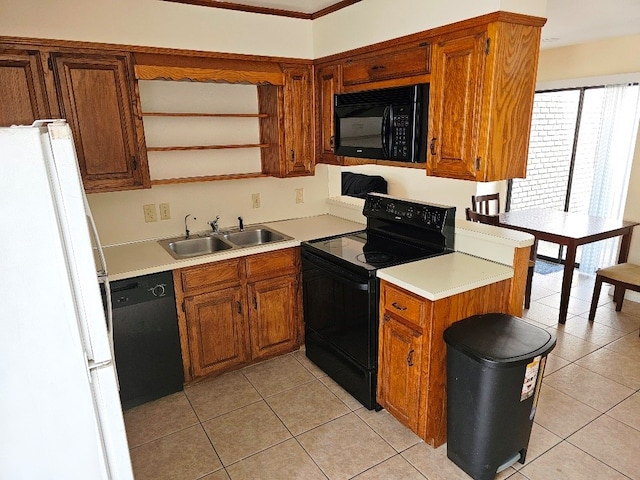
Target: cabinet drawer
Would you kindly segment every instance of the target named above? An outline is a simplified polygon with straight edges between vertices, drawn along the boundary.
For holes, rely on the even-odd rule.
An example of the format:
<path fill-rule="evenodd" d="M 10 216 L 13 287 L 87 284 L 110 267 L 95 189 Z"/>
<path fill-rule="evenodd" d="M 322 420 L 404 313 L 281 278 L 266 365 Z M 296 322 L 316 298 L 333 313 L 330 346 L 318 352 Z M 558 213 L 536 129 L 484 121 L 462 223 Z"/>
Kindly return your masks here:
<path fill-rule="evenodd" d="M 383 291 L 383 297 L 382 301 L 384 309 L 401 317 L 420 327 L 424 326 L 424 312 L 425 300 L 417 297 L 405 291 L 386 284 Z"/>
<path fill-rule="evenodd" d="M 200 266 L 186 268 L 181 271 L 182 288 L 185 296 L 215 290 L 224 287 L 240 284 L 242 272 L 243 258 L 237 258 L 208 264 Z"/>
<path fill-rule="evenodd" d="M 299 253 L 299 248 L 290 248 L 288 249 L 275 251 L 261 254 L 251 255 L 246 258 L 246 272 L 248 281 L 253 281 L 258 279 L 267 277 L 271 278 L 278 275 L 285 275 L 297 272 Z"/>
<path fill-rule="evenodd" d="M 430 67 L 430 47 L 426 44 L 420 44 L 420 46 L 379 55 L 355 58 L 346 60 L 343 66 L 343 85 L 350 85 L 395 78 L 425 74 L 429 73 Z"/>

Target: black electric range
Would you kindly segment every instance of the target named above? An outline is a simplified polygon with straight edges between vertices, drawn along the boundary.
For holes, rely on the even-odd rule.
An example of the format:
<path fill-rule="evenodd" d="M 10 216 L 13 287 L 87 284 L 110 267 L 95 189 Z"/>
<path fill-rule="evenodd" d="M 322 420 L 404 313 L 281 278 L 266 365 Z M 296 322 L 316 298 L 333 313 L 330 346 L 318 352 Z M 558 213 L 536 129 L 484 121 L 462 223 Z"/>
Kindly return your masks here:
<path fill-rule="evenodd" d="M 306 355 L 345 389 L 369 409 L 380 408 L 376 401 L 379 282 L 375 275 L 378 269 L 449 253 L 454 250 L 455 208 L 403 199 L 380 194 L 369 194 L 365 200 L 363 212 L 367 219 L 367 228 L 362 231 L 302 243 L 303 290 Z"/>

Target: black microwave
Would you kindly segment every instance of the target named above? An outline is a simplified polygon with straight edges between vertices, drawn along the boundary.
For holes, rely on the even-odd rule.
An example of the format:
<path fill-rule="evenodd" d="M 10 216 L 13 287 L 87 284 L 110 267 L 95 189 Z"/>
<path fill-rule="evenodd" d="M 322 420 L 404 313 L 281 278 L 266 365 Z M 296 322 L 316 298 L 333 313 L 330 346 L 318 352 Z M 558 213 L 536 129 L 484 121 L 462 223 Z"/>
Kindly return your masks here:
<path fill-rule="evenodd" d="M 426 163 L 426 154 L 429 83 L 409 86 L 339 94 L 334 95 L 334 133 L 335 151 L 336 155 L 419 163 Z"/>

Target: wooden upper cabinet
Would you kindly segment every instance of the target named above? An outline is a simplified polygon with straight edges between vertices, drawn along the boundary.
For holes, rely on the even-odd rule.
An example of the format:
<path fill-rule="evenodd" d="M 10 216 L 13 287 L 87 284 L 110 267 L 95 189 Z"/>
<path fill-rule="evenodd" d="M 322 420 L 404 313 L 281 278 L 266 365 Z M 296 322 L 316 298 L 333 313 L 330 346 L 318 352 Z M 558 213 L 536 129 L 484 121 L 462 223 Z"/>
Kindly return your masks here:
<path fill-rule="evenodd" d="M 0 126 L 27 125 L 38 119 L 50 118 L 42 65 L 39 52 L 32 50 L 16 50 L 4 49 L 0 45 L 0 94 L 2 98 L 0 102 Z"/>
<path fill-rule="evenodd" d="M 262 174 L 278 177 L 290 177 L 314 174 L 313 143 L 314 139 L 313 116 L 313 69 L 311 65 L 282 65 L 284 85 L 258 85 L 259 112 L 264 115 L 260 120 L 260 142 L 266 146 L 261 150 Z"/>
<path fill-rule="evenodd" d="M 126 53 L 92 54 L 51 52 L 48 62 L 54 73 L 56 93 L 60 110 L 60 116 L 68 121 L 73 131 L 77 154 L 86 192 L 97 192 L 149 187 L 150 183 L 144 138 L 140 117 L 139 104 L 134 81 L 131 55 Z"/>
<path fill-rule="evenodd" d="M 341 157 L 336 156 L 334 150 L 335 143 L 334 138 L 334 95 L 340 92 L 342 83 L 341 74 L 342 69 L 341 65 L 335 64 L 319 67 L 316 72 L 316 163 L 321 163 L 341 165 Z"/>
<path fill-rule="evenodd" d="M 524 178 L 526 174 L 529 138 L 539 50 L 541 26 L 507 21 L 495 21 L 482 28 L 471 29 L 440 37 L 433 45 L 429 119 L 427 175 L 481 181 L 493 181 L 514 178 Z"/>
<path fill-rule="evenodd" d="M 284 176 L 312 175 L 314 170 L 313 153 L 313 107 L 312 68 L 303 66 L 284 66 L 283 71 L 285 79 L 283 100 L 284 104 Z"/>
<path fill-rule="evenodd" d="M 415 45 L 399 47 L 348 58 L 343 63 L 343 86 L 349 86 L 387 80 L 428 74 L 430 69 L 430 50 L 428 42 L 424 41 Z"/>
<path fill-rule="evenodd" d="M 431 77 L 429 113 L 428 173 L 432 175 L 468 179 L 476 179 L 476 157 L 480 124 L 480 112 L 482 88 L 481 83 L 485 65 L 484 50 L 487 38 L 485 32 L 438 43 L 433 46 L 433 69 Z"/>

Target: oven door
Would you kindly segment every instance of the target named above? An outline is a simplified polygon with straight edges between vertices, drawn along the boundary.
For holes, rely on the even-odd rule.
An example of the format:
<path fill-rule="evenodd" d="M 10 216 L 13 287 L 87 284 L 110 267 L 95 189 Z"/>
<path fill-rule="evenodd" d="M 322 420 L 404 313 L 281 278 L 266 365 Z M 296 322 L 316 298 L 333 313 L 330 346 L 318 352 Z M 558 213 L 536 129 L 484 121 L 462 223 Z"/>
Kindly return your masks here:
<path fill-rule="evenodd" d="M 378 280 L 363 269 L 360 274 L 303 249 L 302 255 L 303 277 L 303 296 L 305 328 L 313 334 L 319 337 L 354 362 L 366 369 L 373 369 L 377 366 Z"/>

